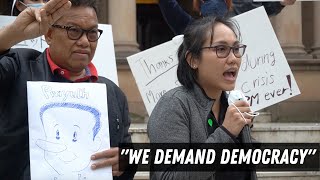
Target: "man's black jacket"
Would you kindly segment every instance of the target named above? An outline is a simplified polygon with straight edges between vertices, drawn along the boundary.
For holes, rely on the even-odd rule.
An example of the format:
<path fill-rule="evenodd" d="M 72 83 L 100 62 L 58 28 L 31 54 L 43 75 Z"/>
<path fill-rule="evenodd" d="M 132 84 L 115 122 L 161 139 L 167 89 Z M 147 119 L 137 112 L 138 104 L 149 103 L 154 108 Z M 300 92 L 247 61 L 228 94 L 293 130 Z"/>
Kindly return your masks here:
<path fill-rule="evenodd" d="M 41 53 L 35 50 L 27 49 L 12 49 L 0 55 L 0 179 L 16 180 L 17 179 L 30 179 L 29 154 L 28 120 L 27 99 L 27 92 L 26 81 L 32 81 L 65 82 L 71 82 L 61 76 L 52 74 L 49 64 L 48 64 L 45 52 Z M 110 138 L 110 147 L 117 147 L 119 143 L 131 143 L 131 137 L 128 131 L 131 122 L 128 113 L 128 107 L 126 97 L 119 87 L 109 80 L 103 77 L 99 77 L 97 83 L 102 83 L 106 84 L 107 90 L 107 96 Z M 119 179 L 131 179 L 135 172 L 125 172 Z"/>

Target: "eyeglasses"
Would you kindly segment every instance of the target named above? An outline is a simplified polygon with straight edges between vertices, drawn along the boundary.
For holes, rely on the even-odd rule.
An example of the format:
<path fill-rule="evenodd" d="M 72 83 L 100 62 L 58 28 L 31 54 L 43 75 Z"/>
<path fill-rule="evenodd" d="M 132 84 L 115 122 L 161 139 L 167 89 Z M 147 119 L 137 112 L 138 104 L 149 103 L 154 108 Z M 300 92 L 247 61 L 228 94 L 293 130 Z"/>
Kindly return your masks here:
<path fill-rule="evenodd" d="M 231 48 L 235 57 L 240 58 L 244 55 L 245 51 L 245 50 L 247 46 L 242 44 L 239 44 L 234 46 L 223 45 L 219 45 L 207 47 L 203 47 L 200 49 L 209 49 L 215 51 L 218 58 L 225 58 L 230 55 Z"/>
<path fill-rule="evenodd" d="M 80 39 L 83 35 L 85 32 L 88 40 L 88 41 L 93 42 L 97 41 L 100 37 L 103 32 L 103 30 L 97 29 L 85 30 L 77 27 L 71 26 L 51 25 L 55 28 L 65 29 L 67 32 L 68 37 L 72 40 L 76 40 Z"/>

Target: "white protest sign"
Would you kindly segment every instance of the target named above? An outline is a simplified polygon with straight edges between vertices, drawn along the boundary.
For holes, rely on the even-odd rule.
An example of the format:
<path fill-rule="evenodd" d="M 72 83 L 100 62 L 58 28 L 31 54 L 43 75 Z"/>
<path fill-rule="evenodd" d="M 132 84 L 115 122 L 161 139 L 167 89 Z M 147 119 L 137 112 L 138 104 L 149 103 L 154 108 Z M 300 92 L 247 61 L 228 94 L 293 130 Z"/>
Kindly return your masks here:
<path fill-rule="evenodd" d="M 236 84 L 236 88 L 242 91 L 247 98 L 253 111 L 256 111 L 297 95 L 301 93 L 300 92 L 285 56 L 274 32 L 271 24 L 263 7 L 261 7 L 235 17 L 240 26 L 243 42 L 247 47 L 246 52 L 242 58 L 241 65 Z"/>
<path fill-rule="evenodd" d="M 242 43 L 247 45 L 247 49 L 242 59 L 242 63 L 236 83 L 236 89 L 242 90 L 250 103 L 252 111 L 256 111 L 294 96 L 300 94 L 299 89 L 293 76 L 286 59 L 283 53 L 264 8 L 265 7 L 261 7 L 235 17 L 233 18 L 239 23 L 242 39 Z M 173 40 L 131 56 L 127 58 L 129 64 L 137 83 L 140 92 L 147 110 L 150 115 L 155 105 L 163 93 L 179 85 L 176 74 L 176 67 L 178 62 L 177 57 L 177 50 L 182 40 L 181 36 L 176 38 L 179 40 Z"/>
<path fill-rule="evenodd" d="M 111 25 L 103 24 L 99 24 L 99 28 L 103 30 L 103 32 L 101 36 L 98 41 L 98 44 L 93 61 L 92 60 L 93 63 L 96 67 L 99 75 L 107 78 L 114 82 L 116 84 L 118 84 L 118 80 L 116 63 L 114 47 L 113 40 L 112 29 Z M 44 36 L 40 37 L 23 41 L 12 47 L 14 48 L 30 48 L 43 52 L 48 46 L 45 40 Z M 0 28 L 2 28 L 8 24 L 13 22 L 14 21 L 16 17 L 14 16 L 0 16 Z"/>
<path fill-rule="evenodd" d="M 110 148 L 110 139 L 109 132 L 107 99 L 106 88 L 105 84 L 91 83 L 64 83 L 42 82 L 27 82 L 28 101 L 29 139 L 31 179 L 63 179 L 67 180 L 71 179 L 75 180 L 96 179 L 103 177 L 106 179 L 112 179 L 112 168 L 108 167 L 92 171 L 90 167 L 92 163 L 90 159 L 91 155 Z"/>
<path fill-rule="evenodd" d="M 176 74 L 178 61 L 177 58 L 177 50 L 183 39 L 183 36 L 178 36 L 171 41 L 162 44 L 131 56 L 127 58 L 131 70 L 134 76 L 141 95 L 148 113 L 150 115 L 153 109 L 157 102 L 164 93 L 173 88 L 181 84 L 178 82 Z"/>

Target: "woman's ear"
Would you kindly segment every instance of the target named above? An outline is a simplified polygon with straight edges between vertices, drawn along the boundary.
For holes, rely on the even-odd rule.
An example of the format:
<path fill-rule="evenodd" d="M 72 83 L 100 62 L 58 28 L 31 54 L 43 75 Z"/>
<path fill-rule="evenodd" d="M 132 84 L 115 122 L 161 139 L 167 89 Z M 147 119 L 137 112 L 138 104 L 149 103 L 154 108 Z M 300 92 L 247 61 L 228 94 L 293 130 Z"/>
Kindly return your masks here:
<path fill-rule="evenodd" d="M 198 68 L 198 64 L 199 62 L 197 58 L 193 57 L 190 51 L 187 51 L 185 55 L 186 60 L 191 68 L 193 69 L 197 69 Z"/>

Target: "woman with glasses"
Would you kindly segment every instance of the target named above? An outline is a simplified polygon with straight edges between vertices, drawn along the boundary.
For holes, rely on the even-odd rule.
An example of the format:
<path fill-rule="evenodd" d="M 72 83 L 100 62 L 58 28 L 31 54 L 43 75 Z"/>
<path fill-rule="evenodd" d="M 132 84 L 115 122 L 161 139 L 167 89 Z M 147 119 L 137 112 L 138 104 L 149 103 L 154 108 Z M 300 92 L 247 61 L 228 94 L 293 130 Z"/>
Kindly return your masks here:
<path fill-rule="evenodd" d="M 151 114 L 148 124 L 148 133 L 151 143 L 206 143 L 210 144 L 217 143 L 228 143 L 235 144 L 242 143 L 244 134 L 248 129 L 244 129 L 244 125 L 252 123 L 252 118 L 244 113 L 250 111 L 249 104 L 244 101 L 233 102 L 235 106 L 228 106 L 226 91 L 229 91 L 234 89 L 241 62 L 241 58 L 245 52 L 246 46 L 240 42 L 240 35 L 238 27 L 235 22 L 228 19 L 224 19 L 211 17 L 207 17 L 195 21 L 187 27 L 184 35 L 184 39 L 178 50 L 178 60 L 177 77 L 182 86 L 172 89 L 162 96 Z M 158 172 L 153 173 L 151 179 L 234 179 L 241 180 L 256 179 L 256 173 L 249 171 L 222 172 L 217 171 L 207 172 L 173 171 L 179 166 L 173 166 L 170 171 Z"/>

